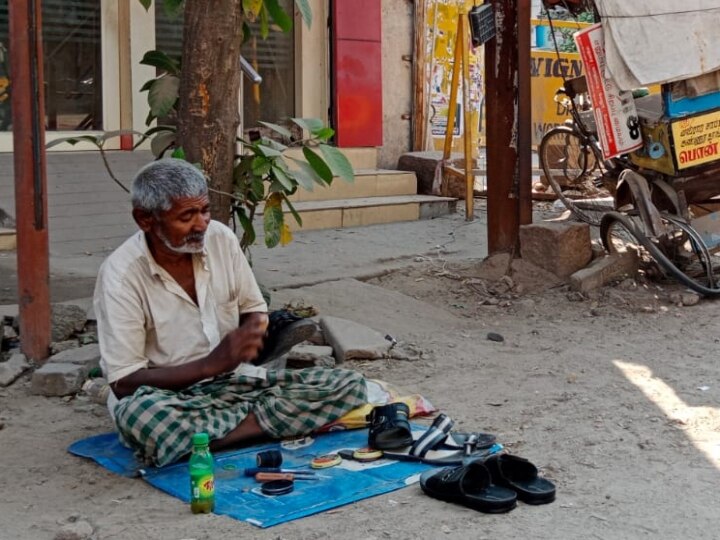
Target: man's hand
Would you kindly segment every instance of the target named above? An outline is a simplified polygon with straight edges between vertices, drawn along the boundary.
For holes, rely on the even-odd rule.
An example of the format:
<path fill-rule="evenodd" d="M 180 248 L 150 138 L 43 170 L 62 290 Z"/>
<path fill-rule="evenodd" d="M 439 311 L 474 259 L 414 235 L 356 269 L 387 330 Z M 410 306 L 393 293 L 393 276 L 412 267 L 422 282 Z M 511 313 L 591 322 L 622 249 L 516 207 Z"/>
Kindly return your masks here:
<path fill-rule="evenodd" d="M 267 313 L 250 313 L 243 315 L 240 327 L 230 332 L 208 356 L 182 365 L 139 370 L 113 383 L 111 387 L 118 398 L 130 395 L 142 384 L 171 390 L 180 390 L 200 381 L 233 371 L 240 363 L 254 361 L 262 347 L 269 321 Z"/>
<path fill-rule="evenodd" d="M 269 320 L 266 313 L 251 313 L 244 316 L 241 326 L 227 334 L 216 348 L 212 351 L 207 360 L 208 366 L 212 371 L 212 375 L 219 375 L 234 370 L 239 364 L 250 362 L 256 358 L 262 348 Z"/>

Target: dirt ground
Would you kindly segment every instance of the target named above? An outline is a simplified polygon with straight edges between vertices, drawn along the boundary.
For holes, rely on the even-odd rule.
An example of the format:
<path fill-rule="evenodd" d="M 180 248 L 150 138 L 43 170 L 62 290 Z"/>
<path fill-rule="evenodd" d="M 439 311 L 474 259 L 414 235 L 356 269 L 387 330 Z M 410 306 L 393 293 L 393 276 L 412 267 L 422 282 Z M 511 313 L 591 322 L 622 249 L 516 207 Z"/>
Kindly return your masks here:
<path fill-rule="evenodd" d="M 550 539 L 718 538 L 720 479 L 720 397 L 717 304 L 707 300 L 689 308 L 676 305 L 676 287 L 627 281 L 583 297 L 552 277 L 526 264 L 495 260 L 489 265 L 476 260 L 448 262 L 439 257 L 417 257 L 406 267 L 366 282 L 347 279 L 276 292 L 275 302 L 300 301 L 312 303 L 324 314 L 349 318 L 395 336 L 404 347 L 417 353 L 408 360 L 385 360 L 352 364 L 366 375 L 398 384 L 409 392 L 420 392 L 458 422 L 458 429 L 492 431 L 510 452 L 530 459 L 557 485 L 558 497 L 553 504 L 535 507 L 522 504 L 504 516 L 483 514 L 424 496 L 418 485 L 265 530 L 218 515 L 193 516 L 186 505 L 136 479 L 121 478 L 88 461 L 66 454 L 66 447 L 77 439 L 112 429 L 104 408 L 81 399 L 49 399 L 29 396 L 27 376 L 0 392 L 0 449 L 5 496 L 0 500 L 0 539 L 53 539 L 69 522 L 88 527 L 95 539 L 380 539 L 495 538 Z M 487 340 L 489 331 L 504 336 L 503 343 Z"/>

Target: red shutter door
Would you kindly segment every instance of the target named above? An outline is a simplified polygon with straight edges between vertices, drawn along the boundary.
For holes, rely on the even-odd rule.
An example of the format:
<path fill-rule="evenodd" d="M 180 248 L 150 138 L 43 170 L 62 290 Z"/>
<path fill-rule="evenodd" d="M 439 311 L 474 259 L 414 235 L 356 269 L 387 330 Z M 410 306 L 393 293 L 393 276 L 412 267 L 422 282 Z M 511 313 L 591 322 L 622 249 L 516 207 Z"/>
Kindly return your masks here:
<path fill-rule="evenodd" d="M 337 144 L 341 147 L 369 147 L 382 145 L 382 121 L 381 10 L 380 0 L 334 0 L 332 4 L 333 14 L 333 43 L 334 125 L 337 136 Z"/>

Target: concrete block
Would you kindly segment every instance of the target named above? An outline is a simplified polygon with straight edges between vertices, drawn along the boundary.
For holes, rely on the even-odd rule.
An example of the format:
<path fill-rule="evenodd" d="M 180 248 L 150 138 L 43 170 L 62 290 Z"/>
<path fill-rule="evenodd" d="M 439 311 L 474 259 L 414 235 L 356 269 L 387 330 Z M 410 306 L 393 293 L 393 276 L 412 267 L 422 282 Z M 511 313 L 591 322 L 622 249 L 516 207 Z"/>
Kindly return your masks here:
<path fill-rule="evenodd" d="M 520 248 L 521 258 L 562 278 L 565 278 L 585 267 L 592 259 L 592 252 L 589 225 L 584 223 L 552 223 L 544 222 L 520 226 Z"/>
<path fill-rule="evenodd" d="M 0 386 L 5 387 L 9 385 L 31 367 L 23 353 L 15 353 L 10 356 L 8 360 L 4 362 L 0 362 Z"/>
<path fill-rule="evenodd" d="M 570 282 L 573 289 L 584 293 L 600 287 L 612 281 L 635 277 L 638 271 L 639 263 L 638 252 L 632 249 L 622 253 L 610 255 L 595 260 L 587 267 L 573 274 L 570 278 Z"/>
<path fill-rule="evenodd" d="M 288 368 L 300 368 L 316 366 L 323 367 L 333 367 L 336 362 L 333 356 L 333 348 L 328 346 L 301 345 L 294 346 L 288 354 L 287 365 Z"/>
<path fill-rule="evenodd" d="M 354 359 L 375 359 L 384 358 L 389 352 L 391 344 L 381 333 L 355 322 L 340 318 L 327 316 L 321 318 L 320 322 L 327 342 L 333 349 L 335 358 L 338 363 Z"/>
<path fill-rule="evenodd" d="M 51 356 L 48 361 L 50 363 L 65 363 L 81 365 L 85 366 L 89 372 L 92 368 L 99 367 L 100 356 L 99 344 L 90 344 L 85 346 L 65 350 Z"/>
<path fill-rule="evenodd" d="M 333 348 L 328 346 L 303 345 L 301 344 L 292 348 L 288 355 L 288 359 L 291 360 L 312 361 L 319 357 L 328 356 L 333 356 Z"/>
<path fill-rule="evenodd" d="M 33 394 L 46 396 L 63 396 L 75 394 L 80 391 L 83 383 L 88 374 L 89 370 L 86 366 L 79 364 L 49 362 L 34 372 L 31 381 L 31 391 Z"/>
<path fill-rule="evenodd" d="M 399 159 L 397 166 L 397 170 L 411 171 L 415 172 L 417 179 L 417 193 L 422 194 L 432 194 L 432 186 L 437 165 L 442 159 L 443 153 L 440 151 L 429 151 L 427 152 L 411 152 L 403 154 Z M 451 154 L 451 160 L 462 158 L 461 154 Z"/>
<path fill-rule="evenodd" d="M 76 332 L 82 331 L 87 321 L 87 314 L 86 309 L 76 305 L 52 304 L 51 329 L 51 342 L 58 342 L 67 340 L 70 336 Z"/>
<path fill-rule="evenodd" d="M 77 349 L 80 345 L 78 340 L 65 340 L 67 341 L 56 342 L 52 342 L 50 346 L 51 355 L 55 355 L 61 352 L 73 349 Z"/>

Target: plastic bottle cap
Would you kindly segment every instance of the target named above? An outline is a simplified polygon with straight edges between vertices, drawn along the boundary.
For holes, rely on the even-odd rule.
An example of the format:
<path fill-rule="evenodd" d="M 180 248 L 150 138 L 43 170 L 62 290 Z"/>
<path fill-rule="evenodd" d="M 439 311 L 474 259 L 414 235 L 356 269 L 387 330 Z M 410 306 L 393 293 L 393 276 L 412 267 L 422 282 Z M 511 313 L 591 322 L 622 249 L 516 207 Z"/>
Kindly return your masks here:
<path fill-rule="evenodd" d="M 204 432 L 199 432 L 201 433 L 195 433 L 192 437 L 192 441 L 193 445 L 208 445 L 209 443 L 209 438 L 208 434 Z"/>

